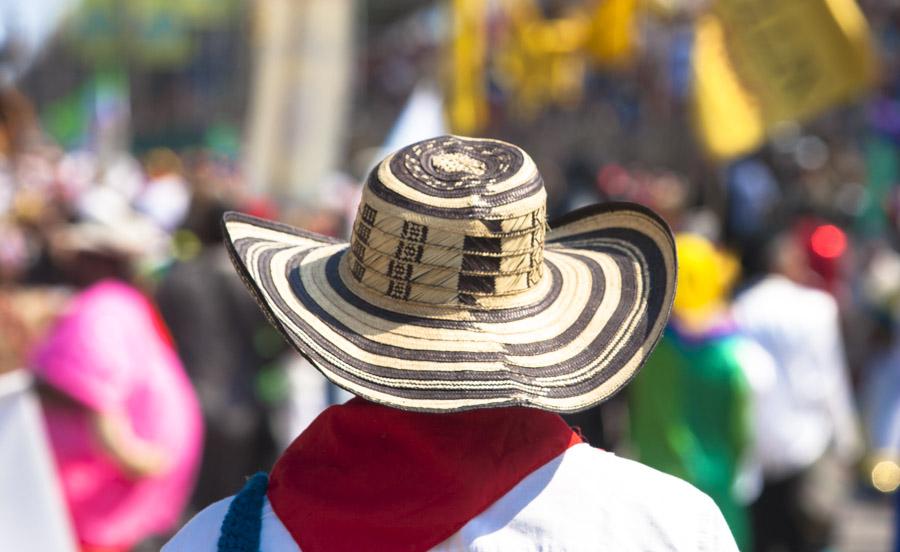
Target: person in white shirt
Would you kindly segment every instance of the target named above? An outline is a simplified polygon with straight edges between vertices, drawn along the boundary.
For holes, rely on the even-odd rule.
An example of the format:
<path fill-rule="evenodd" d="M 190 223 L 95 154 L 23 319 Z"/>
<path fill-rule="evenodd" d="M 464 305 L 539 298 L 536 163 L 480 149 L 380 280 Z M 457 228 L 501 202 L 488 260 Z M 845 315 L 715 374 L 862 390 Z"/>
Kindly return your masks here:
<path fill-rule="evenodd" d="M 753 506 L 755 549 L 759 551 L 777 550 L 780 545 L 791 551 L 820 551 L 830 544 L 834 516 L 839 506 L 843 489 L 841 483 L 860 451 L 860 437 L 847 371 L 836 302 L 828 293 L 795 282 L 802 268 L 803 253 L 789 234 L 782 234 L 769 243 L 763 256 L 769 271 L 738 294 L 733 305 L 734 317 L 741 329 L 766 349 L 775 362 L 776 384 L 758 398 L 757 415 L 756 453 L 763 470 L 765 481 L 762 493 Z"/>
<path fill-rule="evenodd" d="M 592 408 L 623 387 L 645 360 L 665 328 L 675 291 L 675 246 L 670 230 L 658 216 L 640 206 L 619 204 L 592 206 L 545 224 L 545 189 L 534 163 L 522 149 L 501 141 L 444 136 L 409 145 L 385 159 L 367 179 L 349 244 L 295 228 L 235 213 L 225 215 L 226 242 L 237 270 L 274 325 L 325 377 L 357 397 L 323 411 L 287 448 L 269 474 L 255 474 L 239 494 L 204 509 L 165 546 L 165 552 L 292 551 L 498 550 L 733 552 L 738 548 L 713 501 L 689 484 L 586 445 L 558 414 Z"/>

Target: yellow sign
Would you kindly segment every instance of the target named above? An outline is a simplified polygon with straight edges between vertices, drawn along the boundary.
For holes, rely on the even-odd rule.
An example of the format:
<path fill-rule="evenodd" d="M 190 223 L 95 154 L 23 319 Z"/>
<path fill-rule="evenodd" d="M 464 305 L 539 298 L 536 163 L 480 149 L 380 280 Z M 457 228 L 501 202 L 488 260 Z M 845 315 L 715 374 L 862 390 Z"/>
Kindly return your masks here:
<path fill-rule="evenodd" d="M 752 151 L 762 143 L 767 132 L 786 121 L 804 121 L 864 91 L 872 83 L 875 70 L 874 57 L 866 21 L 853 0 L 717 0 L 710 14 L 699 19 L 696 28 L 694 74 L 696 121 L 701 137 L 715 157 L 728 158 Z"/>

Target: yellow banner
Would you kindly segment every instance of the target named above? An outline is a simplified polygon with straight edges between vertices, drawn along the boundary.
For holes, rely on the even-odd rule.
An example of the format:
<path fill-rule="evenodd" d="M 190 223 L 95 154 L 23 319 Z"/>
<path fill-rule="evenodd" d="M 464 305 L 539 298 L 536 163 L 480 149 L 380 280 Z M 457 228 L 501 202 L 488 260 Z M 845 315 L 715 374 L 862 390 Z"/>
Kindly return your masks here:
<path fill-rule="evenodd" d="M 746 92 L 734 71 L 725 48 L 723 29 L 718 18 L 709 15 L 700 18 L 696 24 L 693 69 L 693 107 L 696 128 L 709 153 L 718 158 L 727 158 L 751 151 L 761 144 L 765 136 L 764 122 L 757 99 Z"/>
<path fill-rule="evenodd" d="M 635 50 L 635 33 L 637 5 L 637 0 L 599 0 L 593 14 L 591 33 L 587 47 L 596 62 L 602 65 L 620 65 L 631 60 Z"/>
<path fill-rule="evenodd" d="M 858 95 L 871 85 L 875 71 L 874 56 L 867 24 L 854 0 L 717 0 L 711 13 L 697 21 L 693 80 L 696 122 L 701 137 L 713 156 L 727 158 L 747 153 L 760 145 L 768 132 L 782 122 L 806 120 Z"/>
<path fill-rule="evenodd" d="M 448 115 L 453 132 L 461 134 L 474 134 L 486 124 L 488 115 L 486 80 L 484 75 L 487 52 L 487 14 L 486 3 L 481 0 L 453 0 L 451 5 L 452 11 L 452 35 L 450 43 L 451 57 L 451 85 L 449 91 Z"/>

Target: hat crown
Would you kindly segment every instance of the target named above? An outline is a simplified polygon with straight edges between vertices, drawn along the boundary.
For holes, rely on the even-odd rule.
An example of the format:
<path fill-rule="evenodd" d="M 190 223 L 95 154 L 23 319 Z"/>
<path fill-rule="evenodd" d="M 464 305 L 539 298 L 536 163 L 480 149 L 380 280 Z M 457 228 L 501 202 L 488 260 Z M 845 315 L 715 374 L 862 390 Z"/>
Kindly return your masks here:
<path fill-rule="evenodd" d="M 342 263 L 348 285 L 365 295 L 374 295 L 395 302 L 449 307 L 502 308 L 535 286 L 543 276 L 543 251 L 546 228 L 546 195 L 541 177 L 529 156 L 516 146 L 501 141 L 444 136 L 410 145 L 387 157 L 371 173 L 365 185 L 351 236 L 350 248 Z"/>

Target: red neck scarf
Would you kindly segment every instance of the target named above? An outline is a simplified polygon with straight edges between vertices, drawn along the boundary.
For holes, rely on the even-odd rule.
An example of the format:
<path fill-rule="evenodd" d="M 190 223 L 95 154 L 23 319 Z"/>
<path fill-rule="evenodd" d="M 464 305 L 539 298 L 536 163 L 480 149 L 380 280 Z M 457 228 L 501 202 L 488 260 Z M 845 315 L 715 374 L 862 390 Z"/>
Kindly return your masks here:
<path fill-rule="evenodd" d="M 304 552 L 339 551 L 425 551 L 447 539 L 519 483 L 522 479 L 581 440 L 558 415 L 527 408 L 505 408 L 477 410 L 448 414 L 412 413 L 382 406 L 356 398 L 344 405 L 329 407 L 301 434 L 275 464 L 270 477 L 268 497 L 276 514 Z"/>

